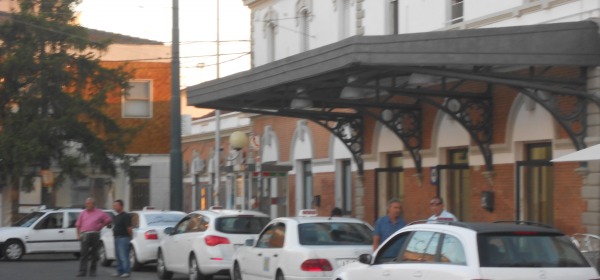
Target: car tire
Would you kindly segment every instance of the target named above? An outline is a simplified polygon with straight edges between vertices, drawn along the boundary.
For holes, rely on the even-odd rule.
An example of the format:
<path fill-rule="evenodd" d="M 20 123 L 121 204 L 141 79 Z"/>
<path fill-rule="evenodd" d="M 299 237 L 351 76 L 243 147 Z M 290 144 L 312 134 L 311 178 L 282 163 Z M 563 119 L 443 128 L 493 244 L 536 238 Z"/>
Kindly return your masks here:
<path fill-rule="evenodd" d="M 189 279 L 192 280 L 205 280 L 209 278 L 207 276 L 202 274 L 199 268 L 198 263 L 195 256 L 193 254 L 190 258 L 188 265 L 189 268 L 188 273 L 189 271 Z"/>
<path fill-rule="evenodd" d="M 10 240 L 5 243 L 3 248 L 2 249 L 2 254 L 6 260 L 11 261 L 15 261 L 20 260 L 23 256 L 25 252 L 25 249 L 23 245 L 20 241 L 16 240 Z"/>
<path fill-rule="evenodd" d="M 232 280 L 242 280 L 242 277 L 240 268 L 238 263 L 236 262 L 235 262 L 233 271 Z"/>
<path fill-rule="evenodd" d="M 285 278 L 282 272 L 280 271 L 278 271 L 276 275 L 276 280 L 285 280 Z"/>
<path fill-rule="evenodd" d="M 173 272 L 168 271 L 166 265 L 162 251 L 159 250 L 157 260 L 157 267 L 156 269 L 158 278 L 164 280 L 169 280 L 173 277 Z"/>
<path fill-rule="evenodd" d="M 130 248 L 129 256 L 130 260 L 131 268 L 133 271 L 139 271 L 142 269 L 143 265 L 143 264 L 138 261 L 136 252 L 134 247 L 132 245 Z"/>
<path fill-rule="evenodd" d="M 98 250 L 98 259 L 101 266 L 107 267 L 111 265 L 112 263 L 112 261 L 107 259 L 106 251 L 105 247 L 103 243 L 101 243 Z"/>

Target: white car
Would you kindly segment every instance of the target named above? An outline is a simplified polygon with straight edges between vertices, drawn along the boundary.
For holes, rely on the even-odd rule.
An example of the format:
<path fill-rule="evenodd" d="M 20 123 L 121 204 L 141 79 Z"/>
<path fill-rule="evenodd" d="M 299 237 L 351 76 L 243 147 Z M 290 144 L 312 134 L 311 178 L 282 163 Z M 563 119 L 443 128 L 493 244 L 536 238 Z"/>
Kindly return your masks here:
<path fill-rule="evenodd" d="M 138 271 L 146 264 L 156 262 L 157 252 L 161 237 L 164 235 L 163 231 L 165 228 L 173 226 L 186 215 L 184 212 L 178 211 L 139 210 L 141 211 L 133 211 L 129 213 L 132 221 L 133 233 L 130 243 L 130 262 L 132 270 Z M 99 250 L 99 259 L 102 266 L 110 266 L 112 261 L 116 259 L 113 231 L 111 230 L 102 234 L 101 239 L 101 246 Z"/>
<path fill-rule="evenodd" d="M 411 224 L 398 231 L 384 242 L 373 255 L 361 255 L 358 262 L 336 270 L 333 280 L 426 279 L 443 279 L 447 280 L 462 279 L 509 279 L 513 280 L 526 279 L 543 279 L 547 280 L 560 279 L 600 279 L 596 270 L 577 249 L 568 237 L 553 227 L 528 222 L 468 223 L 455 222 L 437 223 Z"/>
<path fill-rule="evenodd" d="M 157 274 L 160 279 L 170 279 L 174 272 L 188 274 L 191 279 L 200 279 L 207 278 L 212 275 L 228 275 L 232 262 L 232 255 L 237 248 L 242 246 L 246 239 L 255 238 L 260 231 L 270 220 L 269 216 L 260 212 L 245 210 L 202 210 L 189 213 L 174 228 L 165 228 L 166 235 L 161 239 L 158 251 Z"/>
<path fill-rule="evenodd" d="M 372 226 L 358 219 L 341 217 L 284 217 L 274 219 L 260 234 L 257 241 L 250 240 L 234 254 L 234 261 L 232 269 L 232 279 L 237 280 L 277 279 L 312 280 L 331 279 L 333 271 L 350 263 L 357 261 L 359 255 L 372 252 Z"/>
<path fill-rule="evenodd" d="M 75 224 L 80 213 L 84 209 L 45 209 L 30 213 L 11 226 L 0 228 L 0 256 L 7 260 L 12 261 L 20 260 L 25 254 L 46 253 L 74 253 L 78 255 L 80 251 L 80 242 L 77 238 Z M 109 215 L 114 216 L 113 211 L 105 210 Z"/>

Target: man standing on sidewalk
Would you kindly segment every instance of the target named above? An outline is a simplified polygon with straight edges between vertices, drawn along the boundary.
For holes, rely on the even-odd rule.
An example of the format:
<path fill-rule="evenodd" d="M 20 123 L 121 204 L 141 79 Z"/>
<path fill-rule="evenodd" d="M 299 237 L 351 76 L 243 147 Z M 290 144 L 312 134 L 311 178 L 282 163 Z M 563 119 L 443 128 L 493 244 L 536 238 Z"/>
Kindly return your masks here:
<path fill-rule="evenodd" d="M 132 234 L 131 216 L 123 210 L 123 201 L 119 199 L 114 201 L 113 208 L 118 214 L 114 217 L 113 228 L 114 242 L 117 264 L 117 272 L 112 276 L 125 278 L 130 276 L 131 269 L 129 256 L 130 242 Z"/>
<path fill-rule="evenodd" d="M 90 197 L 85 200 L 86 209 L 81 212 L 76 222 L 77 237 L 81 242 L 81 254 L 79 272 L 76 276 L 81 277 L 86 276 L 87 273 L 88 259 L 91 259 L 90 272 L 90 276 L 96 276 L 96 272 L 98 257 L 98 250 L 100 242 L 100 230 L 111 222 L 111 217 L 102 210 L 95 208 L 95 200 Z"/>

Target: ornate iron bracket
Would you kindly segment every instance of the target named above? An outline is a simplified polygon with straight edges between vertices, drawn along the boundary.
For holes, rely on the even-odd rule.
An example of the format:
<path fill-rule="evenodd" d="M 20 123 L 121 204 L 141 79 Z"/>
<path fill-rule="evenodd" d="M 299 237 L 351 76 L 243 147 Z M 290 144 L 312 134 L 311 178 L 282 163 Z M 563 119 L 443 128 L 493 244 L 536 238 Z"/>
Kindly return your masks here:
<path fill-rule="evenodd" d="M 577 95 L 572 95 L 556 93 L 540 90 L 534 90 L 526 88 L 519 88 L 523 94 L 530 98 L 545 108 L 553 116 L 565 130 L 578 150 L 585 148 L 586 145 L 584 140 L 587 134 L 587 104 L 585 96 Z"/>
<path fill-rule="evenodd" d="M 387 108 L 380 111 L 380 114 L 376 114 L 368 111 L 370 115 L 379 121 L 392 131 L 404 144 L 406 149 L 410 152 L 414 162 L 417 174 L 422 174 L 422 158 L 420 152 L 422 145 L 422 110 L 418 107 L 411 109 L 406 108 L 398 109 Z"/>
<path fill-rule="evenodd" d="M 347 117 L 323 118 L 310 117 L 309 119 L 320 125 L 329 131 L 341 140 L 351 153 L 358 167 L 359 174 L 363 174 L 364 168 L 364 163 L 362 157 L 364 149 L 364 117 L 358 117 L 354 118 Z"/>

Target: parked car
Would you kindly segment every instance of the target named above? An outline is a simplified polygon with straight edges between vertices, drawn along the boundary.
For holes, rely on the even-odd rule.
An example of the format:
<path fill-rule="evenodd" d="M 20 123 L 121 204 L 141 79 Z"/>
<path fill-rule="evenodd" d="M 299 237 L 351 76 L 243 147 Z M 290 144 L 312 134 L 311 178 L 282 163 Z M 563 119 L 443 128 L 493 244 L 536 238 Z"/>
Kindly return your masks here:
<path fill-rule="evenodd" d="M 181 220 L 173 227 L 165 228 L 165 236 L 161 239 L 158 251 L 157 272 L 160 279 L 170 279 L 174 272 L 188 274 L 191 279 L 201 279 L 213 275 L 228 275 L 232 262 L 232 255 L 237 248 L 242 246 L 246 239 L 255 238 L 260 231 L 270 220 L 269 216 L 260 212 L 245 210 L 203 210 L 190 213 Z"/>
<path fill-rule="evenodd" d="M 372 226 L 358 219 L 341 217 L 283 217 L 272 220 L 260 234 L 257 240 L 250 240 L 234 254 L 231 278 L 235 280 L 266 279 L 294 279 L 298 280 L 307 279 L 315 280 L 332 278 L 333 271 L 350 263 L 357 261 L 359 255 L 372 253 Z"/>
<path fill-rule="evenodd" d="M 163 231 L 165 228 L 173 226 L 186 215 L 184 212 L 178 211 L 141 210 L 139 211 L 133 211 L 129 213 L 132 221 L 133 232 L 130 244 L 130 261 L 132 270 L 138 271 L 146 264 L 156 262 L 157 252 L 160 240 L 164 234 Z M 110 266 L 112 261 L 116 259 L 115 255 L 114 238 L 112 230 L 102 234 L 101 239 L 101 246 L 99 252 L 99 259 L 102 266 Z"/>
<path fill-rule="evenodd" d="M 332 279 L 339 280 L 367 279 L 371 280 L 384 279 L 511 279 L 600 279 L 595 269 L 576 248 L 569 238 L 557 229 L 547 225 L 519 222 L 477 223 L 445 222 L 447 223 L 429 223 L 411 224 L 398 231 L 384 242 L 373 255 L 360 255 L 359 262 L 344 267 L 337 271 Z"/>
<path fill-rule="evenodd" d="M 25 254 L 46 253 L 74 253 L 78 255 L 80 251 L 80 243 L 78 239 L 75 224 L 80 213 L 84 209 L 47 209 L 31 212 L 11 226 L 0 228 L 0 256 L 6 260 L 13 261 L 20 260 Z M 105 210 L 109 215 L 114 216 L 113 210 Z"/>

